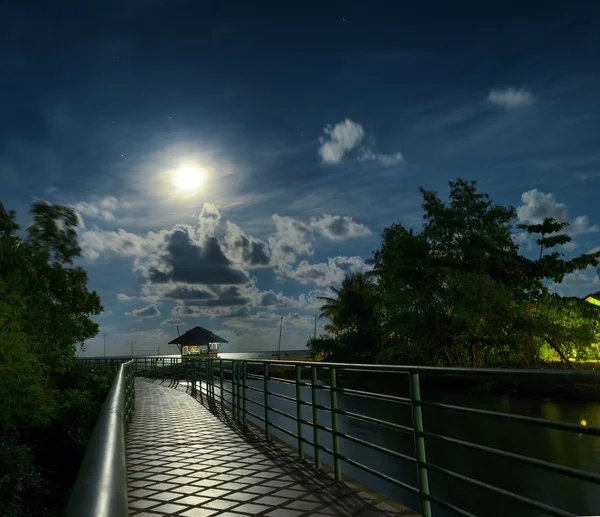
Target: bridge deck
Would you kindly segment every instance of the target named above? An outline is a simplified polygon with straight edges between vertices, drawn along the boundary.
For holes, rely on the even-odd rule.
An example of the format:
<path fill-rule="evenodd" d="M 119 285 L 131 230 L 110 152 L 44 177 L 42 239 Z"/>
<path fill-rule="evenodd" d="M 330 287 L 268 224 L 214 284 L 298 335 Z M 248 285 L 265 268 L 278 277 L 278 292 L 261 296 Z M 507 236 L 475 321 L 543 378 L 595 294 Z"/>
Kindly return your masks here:
<path fill-rule="evenodd" d="M 414 512 L 347 482 L 336 483 L 329 474 L 319 472 L 307 463 L 298 461 L 293 451 L 281 444 L 269 443 L 251 431 L 243 432 L 223 415 L 210 410 L 184 392 L 142 379 L 136 379 L 136 407 L 128 436 L 127 459 L 130 515 L 140 517 L 175 515 L 189 517 L 236 517 L 265 514 L 270 517 L 339 516 L 381 517 L 386 516 L 418 516 Z"/>

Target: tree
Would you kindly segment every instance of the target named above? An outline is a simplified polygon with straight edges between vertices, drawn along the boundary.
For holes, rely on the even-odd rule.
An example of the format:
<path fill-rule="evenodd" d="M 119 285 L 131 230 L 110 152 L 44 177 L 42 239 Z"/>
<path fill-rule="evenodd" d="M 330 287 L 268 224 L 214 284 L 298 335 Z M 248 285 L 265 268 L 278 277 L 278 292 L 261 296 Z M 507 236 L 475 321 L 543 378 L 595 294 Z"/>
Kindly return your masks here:
<path fill-rule="evenodd" d="M 87 289 L 87 275 L 81 267 L 66 267 L 82 252 L 77 243 L 76 227 L 79 221 L 73 209 L 36 202 L 31 209 L 33 221 L 24 239 L 16 235 L 19 228 L 15 221 L 15 213 L 3 211 L 0 216 L 0 335 L 0 390 L 5 396 L 0 398 L 1 414 L 6 416 L 3 427 L 5 433 L 14 418 L 19 419 L 25 415 L 33 422 L 43 422 L 48 415 L 42 417 L 50 405 L 41 402 L 45 396 L 45 390 L 56 386 L 56 379 L 75 358 L 75 346 L 97 334 L 99 326 L 88 317 L 102 312 L 99 296 Z M 14 382 L 18 382 L 18 390 L 10 385 Z M 15 401 L 18 397 L 19 403 L 16 408 Z"/>
<path fill-rule="evenodd" d="M 421 189 L 425 223 L 420 233 L 396 224 L 384 230 L 381 249 L 374 252 L 372 261 L 378 284 L 385 337 L 380 360 L 404 361 L 423 364 L 475 366 L 490 365 L 534 365 L 539 362 L 542 346 L 550 346 L 565 364 L 569 365 L 574 349 L 581 357 L 583 349 L 589 350 L 596 322 L 584 308 L 551 294 L 547 287 L 548 282 L 560 282 L 566 274 L 598 264 L 599 253 L 582 255 L 566 261 L 559 252 L 546 252 L 556 246 L 568 243 L 571 237 L 560 233 L 568 225 L 549 219 L 538 225 L 518 225 L 527 232 L 541 234 L 537 241 L 541 248 L 539 257 L 534 260 L 522 256 L 512 236 L 511 220 L 516 216 L 514 208 L 495 205 L 486 194 L 477 192 L 475 181 L 450 181 L 449 203 L 442 202 L 437 193 Z M 576 317 L 579 326 L 573 324 L 566 314 Z"/>
<path fill-rule="evenodd" d="M 87 289 L 87 276 L 84 270 L 71 264 L 82 253 L 77 242 L 76 228 L 78 220 L 73 209 L 40 202 L 32 206 L 33 223 L 24 237 L 19 236 L 14 211 L 8 212 L 0 205 L 0 506 L 8 516 L 17 517 L 28 515 L 61 515 L 65 498 L 77 472 L 80 459 L 97 415 L 100 402 L 107 392 L 109 372 L 87 372 L 80 377 L 104 380 L 96 390 L 76 383 L 65 388 L 65 381 L 77 371 L 76 346 L 98 333 L 98 325 L 89 318 L 103 311 L 98 294 Z"/>
<path fill-rule="evenodd" d="M 309 346 L 314 353 L 321 352 L 339 360 L 372 361 L 377 356 L 380 343 L 377 288 L 370 276 L 365 273 L 355 273 L 345 276 L 339 288 L 331 287 L 336 296 L 330 297 L 320 297 L 319 299 L 325 302 L 322 307 L 320 317 L 329 319 L 329 323 L 324 326 L 325 330 L 332 335 L 332 339 L 309 340 Z"/>

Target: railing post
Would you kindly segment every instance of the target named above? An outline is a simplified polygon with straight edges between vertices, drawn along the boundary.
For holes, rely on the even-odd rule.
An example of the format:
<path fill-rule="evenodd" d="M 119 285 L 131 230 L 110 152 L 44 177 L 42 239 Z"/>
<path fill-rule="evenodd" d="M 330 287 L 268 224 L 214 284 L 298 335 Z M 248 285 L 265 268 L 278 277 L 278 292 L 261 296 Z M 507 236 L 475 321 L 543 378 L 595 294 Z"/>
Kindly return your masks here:
<path fill-rule="evenodd" d="M 199 385 L 200 401 L 203 402 L 202 383 L 202 374 L 203 360 L 204 359 L 200 358 L 198 360 L 198 364 L 199 368 L 198 369 Z"/>
<path fill-rule="evenodd" d="M 300 460 L 304 460 L 304 445 L 303 437 L 302 414 L 302 399 L 301 388 L 302 376 L 301 378 L 302 371 L 300 366 L 296 364 L 295 368 L 296 380 L 296 411 L 297 425 L 298 447 L 298 456 Z"/>
<path fill-rule="evenodd" d="M 242 416 L 243 420 L 242 422 L 244 431 L 246 429 L 247 423 L 246 407 L 247 389 L 246 391 L 247 364 L 245 360 L 242 364 Z"/>
<path fill-rule="evenodd" d="M 268 442 L 270 440 L 269 419 L 268 392 L 268 386 L 269 374 L 269 363 L 264 363 L 264 407 L 265 429 L 265 437 Z"/>
<path fill-rule="evenodd" d="M 318 424 L 318 411 L 317 407 L 318 401 L 318 394 L 316 385 L 317 383 L 317 366 L 311 366 L 311 384 L 312 406 L 313 432 L 314 452 L 315 467 L 321 470 L 321 451 L 319 447 L 320 445 L 320 431 L 317 426 Z"/>
<path fill-rule="evenodd" d="M 237 385 L 236 384 L 236 364 L 235 360 L 232 360 L 231 365 L 231 399 L 232 405 L 231 403 L 232 418 L 236 421 L 237 413 L 237 408 L 236 389 Z"/>
<path fill-rule="evenodd" d="M 223 388 L 223 359 L 220 359 L 220 373 L 219 371 L 220 377 L 220 387 L 221 407 L 221 411 L 224 412 L 224 400 L 223 393 L 224 395 Z"/>
<path fill-rule="evenodd" d="M 340 445 L 338 431 L 339 433 L 339 426 L 337 410 L 338 409 L 337 390 L 336 391 L 337 385 L 336 371 L 334 367 L 330 367 L 330 386 L 331 408 L 332 437 L 333 443 L 333 448 L 335 479 L 337 481 L 341 481 L 341 464 L 339 456 L 340 450 Z"/>
<path fill-rule="evenodd" d="M 428 473 L 426 465 L 426 453 L 422 413 L 419 378 L 418 374 L 410 373 L 410 391 L 412 406 L 412 412 L 414 435 L 417 464 L 417 470 L 421 503 L 421 509 L 422 517 L 431 517 L 431 505 L 427 497 L 429 493 Z"/>
<path fill-rule="evenodd" d="M 190 362 L 191 360 L 191 381 L 192 387 L 191 385 L 192 396 L 197 399 L 196 368 L 196 363 L 194 359 L 189 359 L 186 361 Z M 186 369 L 186 374 L 187 372 L 187 367 Z M 188 380 L 188 384 L 189 386 L 189 382 Z"/>

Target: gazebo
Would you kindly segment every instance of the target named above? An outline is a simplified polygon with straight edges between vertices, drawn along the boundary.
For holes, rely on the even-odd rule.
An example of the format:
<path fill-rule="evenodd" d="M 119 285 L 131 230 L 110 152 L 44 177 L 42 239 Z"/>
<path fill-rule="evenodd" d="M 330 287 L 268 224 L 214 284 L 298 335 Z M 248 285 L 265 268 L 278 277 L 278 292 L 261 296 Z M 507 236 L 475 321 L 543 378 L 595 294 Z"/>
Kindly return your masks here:
<path fill-rule="evenodd" d="M 228 341 L 218 336 L 205 328 L 197 326 L 191 329 L 169 342 L 168 344 L 173 344 L 178 346 L 182 357 L 200 355 L 207 357 L 217 357 L 219 344 L 224 343 L 228 343 Z"/>

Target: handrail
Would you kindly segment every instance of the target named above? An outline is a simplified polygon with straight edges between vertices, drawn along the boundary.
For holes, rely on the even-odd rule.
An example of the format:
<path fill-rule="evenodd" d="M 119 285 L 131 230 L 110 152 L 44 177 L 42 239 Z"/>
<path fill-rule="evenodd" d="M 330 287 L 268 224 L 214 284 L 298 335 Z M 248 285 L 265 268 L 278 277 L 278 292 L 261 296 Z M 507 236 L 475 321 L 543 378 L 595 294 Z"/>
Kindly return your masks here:
<path fill-rule="evenodd" d="M 191 394 L 212 407 L 219 405 L 222 411 L 226 411 L 243 427 L 247 427 L 247 415 L 262 424 L 266 439 L 270 441 L 273 430 L 288 435 L 296 444 L 299 459 L 304 458 L 304 445 L 313 446 L 315 468 L 322 468 L 321 451 L 331 456 L 336 481 L 342 479 L 342 464 L 351 465 L 420 497 L 422 517 L 432 517 L 432 505 L 466 517 L 475 517 L 468 510 L 431 493 L 428 477 L 430 472 L 465 483 L 549 515 L 560 516 L 575 515 L 563 509 L 556 508 L 521 494 L 472 478 L 431 461 L 425 452 L 430 442 L 469 448 L 492 457 L 501 457 L 519 464 L 587 482 L 600 484 L 599 474 L 484 445 L 433 432 L 423 415 L 424 408 L 442 418 L 449 413 L 460 413 L 531 425 L 562 432 L 600 437 L 600 428 L 583 422 L 578 424 L 479 408 L 443 403 L 420 396 L 421 377 L 458 377 L 487 378 L 493 380 L 532 378 L 539 380 L 566 379 L 570 381 L 586 380 L 600 383 L 600 371 L 525 370 L 451 368 L 350 364 L 276 360 L 191 358 L 183 364 L 172 358 L 134 358 L 137 374 L 170 381 L 170 387 L 185 379 Z M 338 416 L 360 420 L 370 426 L 383 427 L 414 436 L 414 448 L 411 455 L 392 450 L 346 432 L 338 420 Z M 341 440 L 353 442 L 363 448 L 414 464 L 416 471 L 416 487 L 383 472 L 378 465 L 367 465 L 350 456 Z M 395 374 L 398 381 L 404 383 L 408 396 L 399 396 L 339 386 L 337 375 L 346 372 L 365 372 Z M 407 408 L 413 416 L 408 426 L 338 407 L 338 395 L 379 400 Z M 325 447 L 319 435 L 327 433 L 331 438 L 331 448 Z M 290 427 L 286 428 L 281 420 L 272 421 L 275 415 L 289 419 Z M 273 405 L 277 402 L 287 404 L 286 411 Z M 307 436 L 303 426 L 312 427 L 312 436 Z M 256 405 L 258 414 L 247 405 Z M 275 385 L 281 386 L 283 391 L 276 391 Z M 311 393 L 307 397 L 303 388 Z M 313 420 L 306 418 L 310 412 Z"/>
<path fill-rule="evenodd" d="M 79 470 L 75 486 L 71 492 L 65 513 L 65 517 L 128 517 L 127 477 L 125 443 L 125 436 L 131 420 L 135 404 L 134 391 L 134 361 L 131 360 L 120 365 L 110 390 L 103 404 Z"/>

